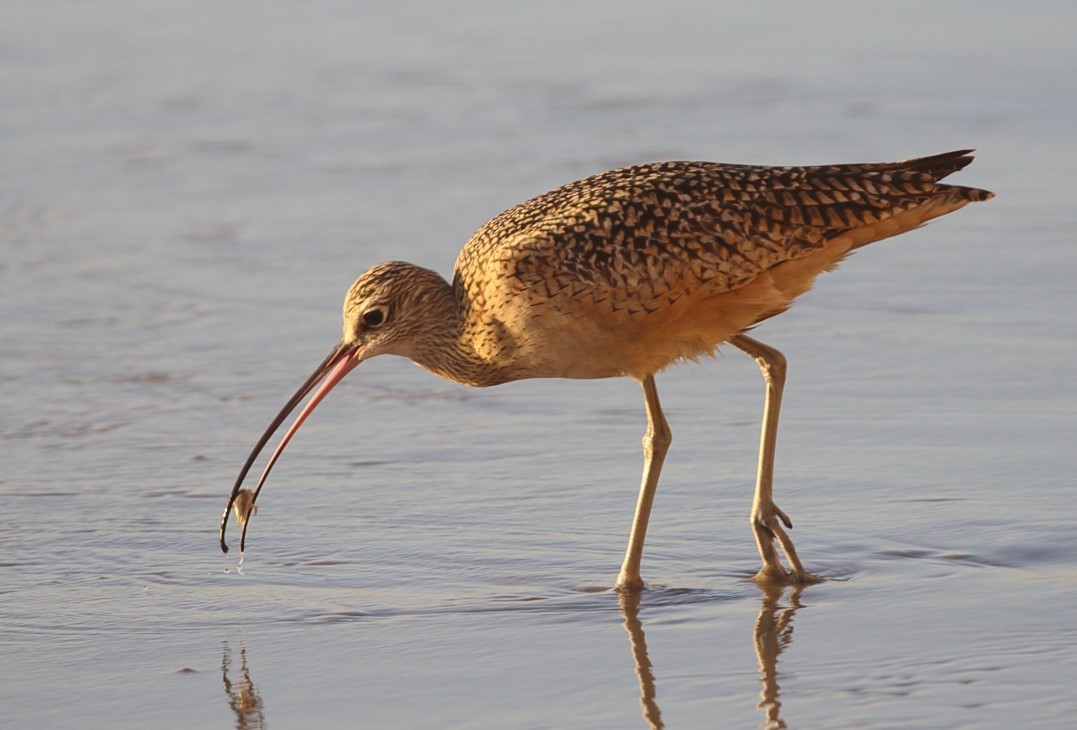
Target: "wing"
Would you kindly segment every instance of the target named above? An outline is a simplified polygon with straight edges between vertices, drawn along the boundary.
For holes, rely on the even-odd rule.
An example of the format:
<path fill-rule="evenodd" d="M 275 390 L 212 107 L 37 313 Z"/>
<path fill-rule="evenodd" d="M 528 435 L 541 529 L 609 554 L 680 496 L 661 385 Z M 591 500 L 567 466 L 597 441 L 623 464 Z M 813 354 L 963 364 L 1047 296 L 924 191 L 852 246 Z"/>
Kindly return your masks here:
<path fill-rule="evenodd" d="M 903 231 L 876 225 L 939 197 L 963 203 L 992 196 L 983 190 L 936 184 L 940 179 L 972 162 L 967 150 L 902 162 L 801 167 L 769 167 L 697 162 L 666 162 L 623 168 L 580 180 L 535 198 L 502 213 L 480 228 L 463 248 L 455 268 L 456 284 L 479 304 L 498 278 L 520 294 L 531 292 L 548 300 L 584 298 L 617 306 L 659 307 L 687 290 L 702 287 L 714 293 L 736 289 L 772 267 L 816 250 L 832 239 L 864 228 L 869 231 L 856 246 Z"/>

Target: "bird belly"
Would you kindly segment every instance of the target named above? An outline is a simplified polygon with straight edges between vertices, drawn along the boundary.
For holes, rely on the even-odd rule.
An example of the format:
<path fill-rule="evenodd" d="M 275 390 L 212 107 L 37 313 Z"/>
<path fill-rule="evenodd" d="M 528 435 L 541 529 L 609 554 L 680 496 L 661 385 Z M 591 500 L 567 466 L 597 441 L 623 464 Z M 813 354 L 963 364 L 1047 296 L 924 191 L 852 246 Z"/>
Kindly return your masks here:
<path fill-rule="evenodd" d="M 833 268 L 850 251 L 852 240 L 836 239 L 808 254 L 776 265 L 735 289 L 713 292 L 701 286 L 674 293 L 666 292 L 652 297 L 628 296 L 621 299 L 565 298 L 554 301 L 548 298 L 519 296 L 511 316 L 498 320 L 501 336 L 486 341 L 498 343 L 498 352 L 489 355 L 502 362 L 509 362 L 516 379 L 532 377 L 595 378 L 630 376 L 640 379 L 660 371 L 675 362 L 713 355 L 723 341 L 788 308 L 796 297 L 809 290 L 818 274 Z"/>

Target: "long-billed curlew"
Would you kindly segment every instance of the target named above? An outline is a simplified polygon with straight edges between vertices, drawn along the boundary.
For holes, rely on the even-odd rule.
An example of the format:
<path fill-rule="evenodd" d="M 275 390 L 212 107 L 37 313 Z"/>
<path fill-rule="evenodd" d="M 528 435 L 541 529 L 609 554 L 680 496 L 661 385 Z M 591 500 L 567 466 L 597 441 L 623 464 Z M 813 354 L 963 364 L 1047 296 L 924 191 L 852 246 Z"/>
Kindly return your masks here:
<path fill-rule="evenodd" d="M 901 162 L 800 167 L 773 167 L 694 162 L 665 162 L 624 168 L 586 178 L 529 200 L 495 217 L 476 232 L 459 254 L 451 284 L 431 270 L 398 261 L 379 264 L 360 276 L 344 298 L 342 340 L 274 418 L 242 467 L 221 521 L 220 544 L 226 553 L 225 530 L 233 504 L 243 526 L 242 551 L 249 517 L 267 475 L 296 430 L 331 389 L 362 361 L 381 354 L 400 355 L 441 376 L 469 386 L 489 386 L 526 378 L 598 378 L 630 376 L 642 382 L 648 423 L 643 443 L 645 457 L 642 482 L 625 558 L 616 585 L 620 590 L 641 588 L 640 563 L 649 515 L 671 433 L 659 403 L 654 375 L 673 362 L 711 354 L 726 341 L 756 359 L 765 379 L 766 390 L 757 482 L 749 520 L 762 558 L 758 581 L 803 582 L 815 580 L 804 568 L 787 533 L 792 523 L 773 501 L 773 462 L 786 363 L 783 354 L 744 333 L 790 306 L 795 298 L 810 289 L 817 274 L 832 269 L 855 248 L 904 232 L 993 194 L 985 190 L 938 183 L 973 160 L 968 149 Z M 285 418 L 321 383 L 280 442 L 253 492 L 240 488 L 256 457 Z M 788 568 L 781 563 L 774 543 L 785 553 Z"/>

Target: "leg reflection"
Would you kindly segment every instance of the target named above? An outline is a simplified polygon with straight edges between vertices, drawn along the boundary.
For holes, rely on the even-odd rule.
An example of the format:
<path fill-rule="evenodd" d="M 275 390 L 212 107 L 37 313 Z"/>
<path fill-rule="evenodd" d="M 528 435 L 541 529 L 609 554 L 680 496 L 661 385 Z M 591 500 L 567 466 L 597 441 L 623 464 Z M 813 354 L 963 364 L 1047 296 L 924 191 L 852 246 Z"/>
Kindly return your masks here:
<path fill-rule="evenodd" d="M 230 646 L 227 640 L 223 642 L 222 673 L 224 688 L 236 717 L 236 730 L 259 730 L 266 727 L 263 703 L 251 680 L 244 646 L 241 638 L 239 651 L 240 663 L 239 676 L 234 679 L 231 675 L 232 669 L 232 659 Z"/>
<path fill-rule="evenodd" d="M 779 655 L 792 641 L 792 619 L 798 609 L 802 607 L 799 599 L 804 586 L 790 586 L 787 604 L 781 602 L 787 586 L 764 584 L 759 587 L 762 591 L 761 608 L 754 627 L 754 640 L 762 687 L 758 707 L 764 710 L 765 721 L 762 727 L 766 730 L 780 730 L 788 726 L 780 717 L 781 707 L 777 665 Z"/>
<path fill-rule="evenodd" d="M 653 668 L 649 658 L 642 623 L 639 619 L 639 601 L 643 591 L 622 591 L 617 594 L 624 621 L 624 626 L 629 636 L 631 649 L 640 689 L 640 702 L 643 718 L 651 730 L 662 730 L 664 725 L 661 719 L 661 714 L 655 699 L 656 692 Z"/>

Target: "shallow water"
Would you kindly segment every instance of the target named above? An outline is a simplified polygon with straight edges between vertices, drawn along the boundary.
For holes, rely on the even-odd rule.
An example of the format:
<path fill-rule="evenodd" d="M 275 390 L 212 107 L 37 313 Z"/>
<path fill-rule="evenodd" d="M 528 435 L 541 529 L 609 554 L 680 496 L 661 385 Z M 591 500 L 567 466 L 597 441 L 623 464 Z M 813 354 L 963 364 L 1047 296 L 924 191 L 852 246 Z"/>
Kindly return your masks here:
<path fill-rule="evenodd" d="M 1074 455 L 1077 416 L 1072 178 L 1075 59 L 1070 5 L 914 4 L 883 10 L 837 5 L 751 9 L 722 3 L 485 5 L 398 4 L 375 12 L 344 3 L 14 3 L 0 28 L 0 239 L 1 243 L 0 394 L 0 727 L 343 727 L 520 728 L 723 727 L 898 728 L 1073 727 L 1077 665 Z M 600 169 L 652 159 L 698 158 L 781 164 L 898 158 L 978 146 L 978 161 L 955 180 L 996 190 L 999 198 L 860 252 L 757 336 L 783 350 L 791 362 L 777 467 L 777 500 L 794 519 L 801 557 L 827 580 L 797 591 L 765 592 L 747 580 L 758 564 L 747 522 L 763 389 L 754 364 L 736 353 L 666 373 L 658 383 L 674 433 L 642 566 L 652 587 L 633 603 L 612 594 L 639 480 L 642 397 L 633 381 L 524 382 L 478 391 L 440 381 L 398 359 L 374 360 L 348 378 L 296 437 L 262 495 L 242 573 L 216 548 L 216 524 L 236 470 L 265 424 L 336 340 L 342 292 L 368 264 L 399 257 L 448 272 L 461 243 L 490 215 L 541 191 Z"/>

